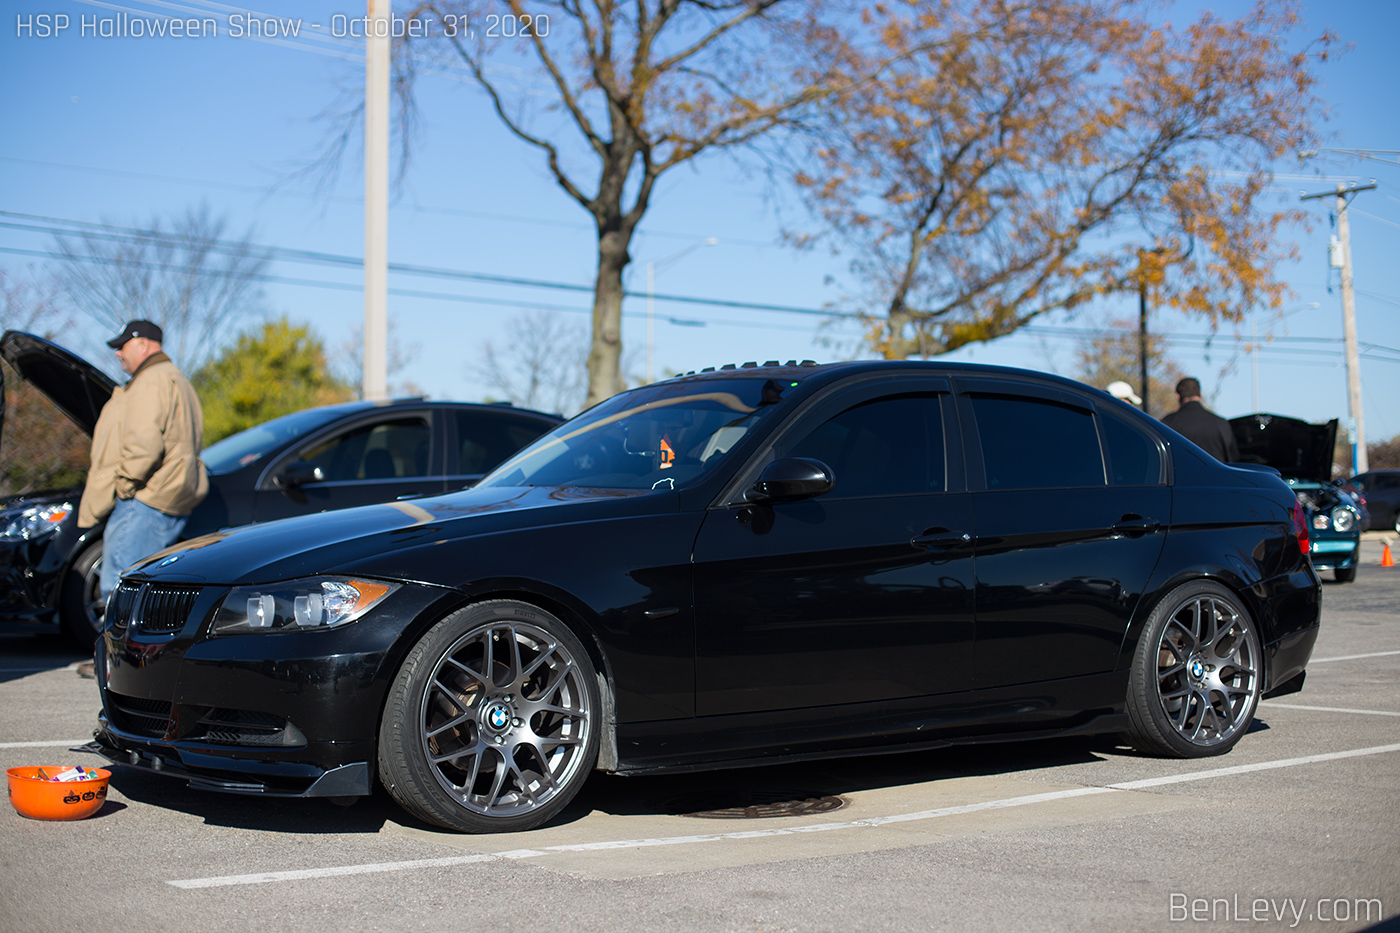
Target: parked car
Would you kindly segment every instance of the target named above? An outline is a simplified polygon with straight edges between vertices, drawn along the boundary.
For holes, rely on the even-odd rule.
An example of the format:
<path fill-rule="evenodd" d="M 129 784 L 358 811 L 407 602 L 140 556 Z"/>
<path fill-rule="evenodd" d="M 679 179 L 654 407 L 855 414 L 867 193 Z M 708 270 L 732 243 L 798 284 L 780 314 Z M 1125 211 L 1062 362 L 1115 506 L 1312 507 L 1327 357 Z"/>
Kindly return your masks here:
<path fill-rule="evenodd" d="M 998 367 L 917 362 L 771 363 L 697 372 L 620 394 L 552 430 L 465 492 L 255 525 L 177 545 L 128 570 L 113 596 L 96 663 L 103 706 L 94 748 L 114 762 L 185 779 L 194 787 L 267 796 L 365 796 L 379 780 L 408 811 L 439 826 L 473 832 L 529 829 L 558 814 L 594 769 L 623 773 L 730 767 L 981 741 L 1121 731 L 1142 751 L 1181 758 L 1224 754 L 1247 732 L 1260 697 L 1300 690 L 1319 626 L 1320 593 L 1299 501 L 1272 469 L 1222 465 L 1161 424 L 1103 392 L 1054 376 Z"/>
<path fill-rule="evenodd" d="M 210 495 L 192 512 L 183 536 L 189 538 L 237 525 L 443 492 L 468 486 L 505 458 L 563 420 L 558 416 L 502 406 L 401 399 L 390 402 L 353 402 L 305 410 L 260 424 L 209 446 L 201 454 L 210 474 Z M 0 500 L 0 619 L 60 622 L 66 634 L 90 646 L 100 629 L 103 604 L 98 587 L 104 525 L 77 529 L 81 487 L 20 495 Z M 0 338 L 0 355 L 89 436 L 116 383 L 90 363 L 42 337 L 11 331 Z"/>
<path fill-rule="evenodd" d="M 1400 532 L 1400 469 L 1378 469 L 1359 474 L 1343 484 L 1343 489 L 1354 489 L 1364 500 L 1370 515 L 1369 529 Z"/>
<path fill-rule="evenodd" d="M 1338 583 L 1354 582 L 1359 562 L 1361 534 L 1369 519 L 1366 507 L 1331 478 L 1332 462 L 1338 424 L 1336 418 L 1320 425 L 1278 415 L 1257 413 L 1233 419 L 1230 423 L 1244 461 L 1267 465 L 1278 470 L 1306 510 L 1312 562 L 1317 569 L 1331 569 Z"/>

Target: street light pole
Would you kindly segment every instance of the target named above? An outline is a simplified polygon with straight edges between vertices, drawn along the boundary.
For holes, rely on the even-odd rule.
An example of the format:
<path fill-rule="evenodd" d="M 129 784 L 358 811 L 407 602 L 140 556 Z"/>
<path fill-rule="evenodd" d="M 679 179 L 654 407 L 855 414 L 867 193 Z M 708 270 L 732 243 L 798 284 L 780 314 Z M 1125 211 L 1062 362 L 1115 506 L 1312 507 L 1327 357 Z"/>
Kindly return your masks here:
<path fill-rule="evenodd" d="M 368 0 L 366 26 L 365 149 L 364 346 L 362 366 L 362 394 L 365 399 L 379 400 L 387 397 L 387 252 L 389 154 L 390 0 Z"/>
<path fill-rule="evenodd" d="M 647 299 L 646 318 L 647 322 L 646 355 L 646 380 L 648 384 L 655 382 L 654 361 L 654 292 L 655 276 L 657 272 L 678 261 L 693 251 L 703 246 L 713 246 L 718 244 L 719 240 L 713 236 L 696 242 L 685 248 L 660 260 L 647 263 Z"/>
<path fill-rule="evenodd" d="M 1334 196 L 1338 217 L 1338 233 L 1341 255 L 1341 277 L 1344 329 L 1345 354 L 1347 373 L 1349 422 L 1348 431 L 1352 445 L 1352 459 L 1353 475 L 1366 472 L 1369 468 L 1366 446 L 1356 331 L 1352 267 L 1349 240 L 1349 224 L 1347 214 L 1348 196 L 1360 191 L 1377 188 L 1374 182 L 1367 185 L 1351 187 L 1339 183 L 1334 191 L 1301 196 L 1303 201 Z"/>

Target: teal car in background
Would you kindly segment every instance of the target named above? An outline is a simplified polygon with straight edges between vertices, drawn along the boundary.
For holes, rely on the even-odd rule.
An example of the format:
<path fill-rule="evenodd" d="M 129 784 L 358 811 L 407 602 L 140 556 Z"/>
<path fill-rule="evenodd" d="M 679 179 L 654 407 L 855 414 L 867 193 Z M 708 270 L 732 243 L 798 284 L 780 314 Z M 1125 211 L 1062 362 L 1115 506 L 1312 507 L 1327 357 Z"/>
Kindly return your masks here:
<path fill-rule="evenodd" d="M 1263 464 L 1278 469 L 1306 510 L 1312 562 L 1317 570 L 1331 569 L 1338 583 L 1354 581 L 1359 560 L 1361 532 L 1369 525 L 1370 517 L 1360 499 L 1342 488 L 1340 482 L 1332 480 L 1332 464 L 1338 426 L 1336 418 L 1321 425 L 1279 415 L 1257 413 L 1233 419 L 1230 423 L 1238 444 L 1243 462 Z"/>

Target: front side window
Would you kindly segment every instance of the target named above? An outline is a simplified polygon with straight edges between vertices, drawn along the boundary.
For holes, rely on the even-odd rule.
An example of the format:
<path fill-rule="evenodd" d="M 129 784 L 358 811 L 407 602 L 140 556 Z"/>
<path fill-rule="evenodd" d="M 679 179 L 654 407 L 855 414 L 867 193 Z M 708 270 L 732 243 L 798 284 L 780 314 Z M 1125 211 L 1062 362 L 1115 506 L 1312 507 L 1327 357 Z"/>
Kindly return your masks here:
<path fill-rule="evenodd" d="M 420 418 L 406 418 L 360 426 L 317 445 L 303 453 L 302 459 L 322 468 L 326 481 L 376 480 L 428 476 L 430 448 L 430 430 L 426 421 Z"/>
<path fill-rule="evenodd" d="M 945 464 L 941 413 L 937 396 L 909 396 L 870 401 L 847 410 L 802 436 L 783 441 L 776 452 L 780 458 L 801 457 L 816 459 L 831 468 L 836 483 L 828 498 L 865 497 L 887 495 L 910 495 L 942 491 L 945 487 Z"/>
<path fill-rule="evenodd" d="M 971 400 L 980 437 L 987 488 L 991 490 L 1101 486 L 1105 484 L 1104 464 L 1093 416 L 1089 411 L 1045 400 L 1021 397 L 973 396 Z"/>
<path fill-rule="evenodd" d="M 479 486 L 571 486 L 630 489 L 675 489 L 712 473 L 742 439 L 785 407 L 784 398 L 800 381 L 736 377 L 692 380 L 651 385 L 618 395 L 561 425 L 484 477 Z"/>

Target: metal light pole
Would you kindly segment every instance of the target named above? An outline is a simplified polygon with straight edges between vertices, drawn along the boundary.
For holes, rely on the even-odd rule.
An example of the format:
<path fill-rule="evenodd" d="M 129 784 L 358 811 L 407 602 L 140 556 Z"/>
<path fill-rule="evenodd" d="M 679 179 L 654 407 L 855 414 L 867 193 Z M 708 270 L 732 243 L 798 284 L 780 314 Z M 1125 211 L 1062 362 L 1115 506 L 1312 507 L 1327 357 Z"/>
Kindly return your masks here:
<path fill-rule="evenodd" d="M 1348 196 L 1357 192 L 1377 188 L 1374 182 L 1367 185 L 1351 187 L 1339 183 L 1334 191 L 1301 196 L 1302 201 L 1335 196 L 1341 256 L 1341 275 L 1345 352 L 1347 373 L 1349 418 L 1348 431 L 1352 444 L 1352 459 L 1353 475 L 1366 472 L 1369 468 L 1365 437 L 1363 408 L 1356 331 L 1352 268 L 1349 239 L 1349 225 L 1347 215 Z"/>
<path fill-rule="evenodd" d="M 365 217 L 363 398 L 374 400 L 387 398 L 387 266 L 389 151 L 390 0 L 368 0 L 366 27 L 365 137 Z"/>
<path fill-rule="evenodd" d="M 647 263 L 647 303 L 646 380 L 648 384 L 654 382 L 654 286 L 656 272 L 680 260 L 693 251 L 703 246 L 715 246 L 720 241 L 716 238 L 712 237 L 696 242 L 673 254 L 660 260 Z"/>

